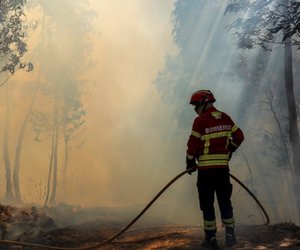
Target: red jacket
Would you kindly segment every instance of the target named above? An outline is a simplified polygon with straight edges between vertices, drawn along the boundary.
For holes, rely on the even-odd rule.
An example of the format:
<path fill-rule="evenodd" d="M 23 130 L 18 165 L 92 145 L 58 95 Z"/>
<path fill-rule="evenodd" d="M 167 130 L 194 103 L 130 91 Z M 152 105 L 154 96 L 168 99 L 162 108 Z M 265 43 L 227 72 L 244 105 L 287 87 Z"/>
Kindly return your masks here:
<path fill-rule="evenodd" d="M 243 131 L 237 127 L 230 117 L 226 113 L 219 111 L 214 107 L 210 107 L 197 117 L 195 119 L 193 124 L 192 131 L 187 144 L 187 158 L 191 159 L 196 157 L 198 161 L 198 169 L 219 168 L 228 168 L 229 157 L 231 152 L 238 148 L 244 139 Z"/>

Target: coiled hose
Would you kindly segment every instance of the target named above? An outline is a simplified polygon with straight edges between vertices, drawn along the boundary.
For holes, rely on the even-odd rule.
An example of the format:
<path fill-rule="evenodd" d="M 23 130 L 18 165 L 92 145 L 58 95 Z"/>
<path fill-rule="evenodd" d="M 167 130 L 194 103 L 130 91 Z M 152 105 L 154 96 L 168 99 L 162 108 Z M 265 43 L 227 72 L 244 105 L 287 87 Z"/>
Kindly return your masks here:
<path fill-rule="evenodd" d="M 189 172 L 195 169 L 194 168 L 194 167 L 191 168 L 186 170 L 182 172 L 176 176 L 164 186 L 156 196 L 149 202 L 139 214 L 122 229 L 118 232 L 106 240 L 100 243 L 93 246 L 92 246 L 73 248 L 58 247 L 31 243 L 15 241 L 5 240 L 0 240 L 0 244 L 18 245 L 21 246 L 35 247 L 41 249 L 45 249 L 68 250 L 80 250 L 97 249 L 110 242 L 111 242 L 126 231 L 145 213 L 151 206 L 161 195 L 167 189 L 176 181 L 184 175 Z M 230 177 L 233 179 L 246 190 L 249 195 L 253 198 L 262 211 L 265 216 L 266 221 L 263 225 L 268 225 L 270 221 L 269 217 L 266 211 L 260 202 L 252 192 L 237 178 L 231 174 L 230 173 Z"/>

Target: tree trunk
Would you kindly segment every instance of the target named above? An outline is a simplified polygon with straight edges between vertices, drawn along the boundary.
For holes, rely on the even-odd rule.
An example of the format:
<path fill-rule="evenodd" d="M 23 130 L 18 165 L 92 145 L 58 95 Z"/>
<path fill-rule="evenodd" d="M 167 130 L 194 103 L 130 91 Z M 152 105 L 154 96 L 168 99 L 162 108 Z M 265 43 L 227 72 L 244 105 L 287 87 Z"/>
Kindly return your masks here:
<path fill-rule="evenodd" d="M 300 188 L 300 149 L 299 134 L 297 120 L 296 104 L 294 91 L 293 72 L 292 49 L 292 45 L 291 38 L 287 38 L 284 49 L 285 53 L 285 83 L 287 102 L 288 110 L 289 132 L 289 139 L 291 146 L 293 159 L 292 160 L 294 168 L 295 174 L 295 178 L 294 191 L 296 196 L 297 202 L 298 211 L 300 211 L 300 196 L 299 192 Z"/>
<path fill-rule="evenodd" d="M 3 139 L 3 158 L 5 167 L 6 175 L 6 185 L 5 202 L 10 203 L 14 201 L 14 197 L 12 191 L 11 171 L 10 157 L 9 154 L 9 136 L 10 116 L 10 110 L 8 92 L 9 85 L 7 85 L 6 102 L 6 113 L 4 122 Z"/>
<path fill-rule="evenodd" d="M 58 160 L 58 146 L 59 130 L 59 126 L 58 121 L 56 121 L 55 128 L 55 139 L 54 144 L 53 161 L 53 179 L 51 197 L 49 203 L 51 205 L 55 205 L 56 201 L 57 180 Z"/>
<path fill-rule="evenodd" d="M 32 108 L 36 99 L 36 96 L 39 90 L 39 82 L 38 80 L 38 84 L 32 97 L 31 102 L 29 106 L 22 124 L 17 143 L 15 153 L 14 172 L 13 177 L 13 181 L 15 194 L 16 202 L 18 203 L 22 203 L 21 193 L 20 191 L 19 178 L 20 160 L 22 147 L 24 135 L 26 130 L 29 119 L 29 117 L 32 111 Z"/>
<path fill-rule="evenodd" d="M 67 133 L 66 122 L 63 123 L 64 128 L 63 126 L 64 145 L 64 157 L 63 174 L 63 187 L 65 187 L 67 182 L 67 174 L 69 158 L 69 138 Z"/>
<path fill-rule="evenodd" d="M 295 99 L 294 88 L 292 62 L 292 52 L 291 39 L 288 39 L 287 43 L 285 45 L 285 81 L 287 101 L 288 106 L 289 128 L 289 140 L 290 140 L 293 152 L 293 160 L 295 171 L 296 173 L 300 174 L 300 156 L 299 151 L 300 153 L 299 142 L 299 134 L 297 120 L 296 102 Z"/>
<path fill-rule="evenodd" d="M 53 167 L 54 150 L 55 134 L 55 130 L 53 127 L 52 132 L 52 136 L 51 151 L 49 163 L 49 167 L 48 178 L 47 185 L 46 196 L 45 200 L 44 207 L 47 206 L 48 201 L 50 192 L 51 180 L 52 171 Z"/>

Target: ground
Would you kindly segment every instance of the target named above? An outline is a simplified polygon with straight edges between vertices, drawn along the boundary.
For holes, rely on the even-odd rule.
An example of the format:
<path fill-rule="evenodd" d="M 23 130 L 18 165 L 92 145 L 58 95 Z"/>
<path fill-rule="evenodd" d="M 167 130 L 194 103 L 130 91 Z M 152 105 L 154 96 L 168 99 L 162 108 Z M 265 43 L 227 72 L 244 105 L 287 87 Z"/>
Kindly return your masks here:
<path fill-rule="evenodd" d="M 0 223 L 3 240 L 15 240 L 21 242 L 28 242 L 65 248 L 81 248 L 99 245 L 104 241 L 117 233 L 124 227 L 124 223 L 117 218 L 113 219 L 108 211 L 101 211 L 104 216 L 100 218 L 94 219 L 90 216 L 86 222 L 79 221 L 74 214 L 78 214 L 77 208 L 71 207 L 67 207 L 57 210 L 55 208 L 49 209 L 39 209 L 34 207 L 20 208 L 16 208 L 8 206 L 0 206 Z M 193 226 L 174 226 L 162 225 L 164 226 L 133 227 L 112 241 L 97 248 L 88 248 L 91 249 L 110 249 L 114 250 L 131 249 L 139 250 L 156 249 L 201 249 L 201 242 L 203 238 L 202 232 L 202 228 Z M 300 227 L 290 223 L 279 223 L 281 224 L 243 226 L 239 225 L 236 229 L 238 244 L 230 249 L 300 249 Z M 41 247 L 8 245 L 4 245 L 0 240 L 0 249 L 42 249 Z M 65 219 L 64 223 L 67 224 L 66 217 L 72 217 L 75 224 L 65 226 L 57 225 L 56 220 L 50 216 L 56 217 L 60 217 L 60 221 Z M 217 236 L 220 248 L 224 250 L 224 229 L 219 227 Z"/>

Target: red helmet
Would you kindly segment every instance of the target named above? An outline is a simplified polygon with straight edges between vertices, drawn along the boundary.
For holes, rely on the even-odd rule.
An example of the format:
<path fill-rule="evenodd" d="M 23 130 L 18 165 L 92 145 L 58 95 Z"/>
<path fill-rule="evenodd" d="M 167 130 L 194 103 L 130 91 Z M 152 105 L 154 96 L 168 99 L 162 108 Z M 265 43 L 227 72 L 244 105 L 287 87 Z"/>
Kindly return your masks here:
<path fill-rule="evenodd" d="M 195 92 L 192 95 L 190 100 L 190 104 L 195 105 L 199 105 L 211 102 L 215 102 L 215 99 L 211 91 L 209 90 L 199 90 Z"/>

